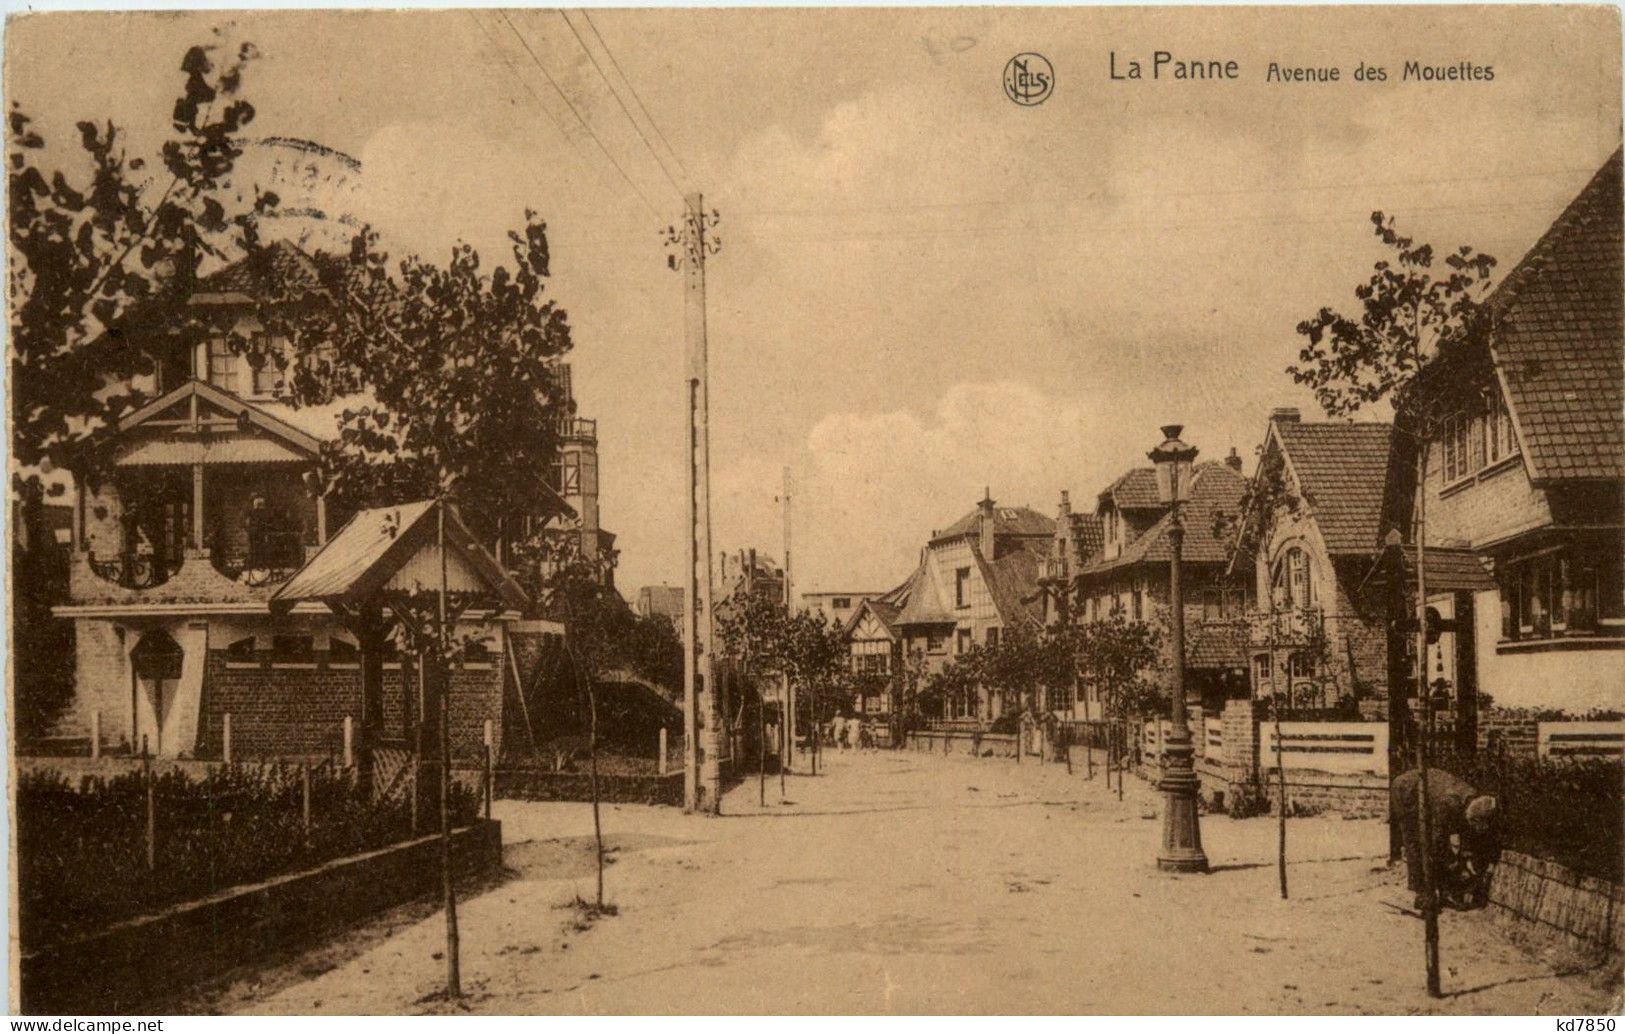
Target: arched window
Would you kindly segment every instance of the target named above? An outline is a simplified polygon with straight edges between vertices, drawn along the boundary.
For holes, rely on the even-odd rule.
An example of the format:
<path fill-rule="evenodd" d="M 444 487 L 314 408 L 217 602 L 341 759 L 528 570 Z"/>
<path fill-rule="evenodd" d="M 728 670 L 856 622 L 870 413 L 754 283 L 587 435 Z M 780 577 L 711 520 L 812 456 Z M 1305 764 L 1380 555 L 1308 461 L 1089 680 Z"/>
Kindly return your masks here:
<path fill-rule="evenodd" d="M 1315 597 L 1312 573 L 1308 555 L 1301 547 L 1291 546 L 1276 561 L 1271 584 L 1272 598 L 1278 609 L 1306 608 L 1314 605 Z"/>

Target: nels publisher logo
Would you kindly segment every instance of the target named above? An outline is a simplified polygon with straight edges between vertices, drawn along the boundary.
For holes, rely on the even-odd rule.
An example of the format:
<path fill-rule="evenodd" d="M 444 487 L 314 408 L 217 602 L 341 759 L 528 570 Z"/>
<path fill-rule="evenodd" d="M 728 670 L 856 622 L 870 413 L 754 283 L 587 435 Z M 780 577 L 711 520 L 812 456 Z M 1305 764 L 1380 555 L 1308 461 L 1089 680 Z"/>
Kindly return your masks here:
<path fill-rule="evenodd" d="M 1013 102 L 1023 106 L 1033 106 L 1043 103 L 1053 91 L 1055 80 L 1053 68 L 1047 59 L 1037 53 L 1023 52 L 1010 59 L 1004 69 L 1003 83 L 1006 94 Z"/>

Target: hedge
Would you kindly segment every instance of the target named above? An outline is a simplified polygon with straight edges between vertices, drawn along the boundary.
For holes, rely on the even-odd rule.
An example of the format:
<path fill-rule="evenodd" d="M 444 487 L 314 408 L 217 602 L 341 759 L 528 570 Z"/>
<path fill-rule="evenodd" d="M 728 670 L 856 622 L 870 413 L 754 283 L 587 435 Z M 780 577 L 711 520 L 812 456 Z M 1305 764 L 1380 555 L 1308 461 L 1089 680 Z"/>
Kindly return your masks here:
<path fill-rule="evenodd" d="M 404 840 L 412 835 L 409 799 L 374 800 L 356 786 L 349 773 L 323 766 L 311 772 L 311 826 L 304 831 L 301 773 L 297 766 L 226 766 L 196 780 L 181 771 L 153 775 L 154 867 L 147 869 L 147 776 L 138 771 L 112 778 L 86 777 L 76 786 L 58 771 L 25 774 L 17 783 L 19 935 L 25 949 L 227 889 Z M 478 817 L 479 794 L 454 784 L 451 804 L 454 827 Z"/>

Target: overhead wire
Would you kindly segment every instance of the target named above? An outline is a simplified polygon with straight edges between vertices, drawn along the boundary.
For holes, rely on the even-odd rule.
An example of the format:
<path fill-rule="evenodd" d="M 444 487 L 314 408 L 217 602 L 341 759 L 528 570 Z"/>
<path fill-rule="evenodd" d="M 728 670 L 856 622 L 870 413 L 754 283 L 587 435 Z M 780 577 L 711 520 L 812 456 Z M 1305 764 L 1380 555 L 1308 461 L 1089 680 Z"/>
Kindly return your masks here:
<path fill-rule="evenodd" d="M 666 163 L 629 109 L 618 91 L 564 9 L 558 9 L 559 16 L 564 20 L 601 79 L 605 84 L 623 113 L 675 191 L 681 196 L 687 193 L 668 168 Z M 600 43 L 613 62 L 613 57 L 599 36 Z"/>
<path fill-rule="evenodd" d="M 564 102 L 583 129 L 593 140 L 606 158 L 651 214 L 658 216 L 658 212 L 645 193 L 630 176 L 604 143 L 561 87 L 509 16 L 507 12 L 499 10 L 498 14 L 521 45 L 552 88 Z"/>

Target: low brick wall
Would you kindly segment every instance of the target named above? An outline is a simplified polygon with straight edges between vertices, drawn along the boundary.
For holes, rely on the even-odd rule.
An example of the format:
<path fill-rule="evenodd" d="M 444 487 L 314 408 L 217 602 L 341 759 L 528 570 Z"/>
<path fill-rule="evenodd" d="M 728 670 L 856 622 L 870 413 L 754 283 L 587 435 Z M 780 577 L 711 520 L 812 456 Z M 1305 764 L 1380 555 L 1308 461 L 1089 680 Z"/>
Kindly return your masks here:
<path fill-rule="evenodd" d="M 907 748 L 923 752 L 973 754 L 1015 758 L 1017 737 L 1012 734 L 977 733 L 958 731 L 922 730 L 907 733 Z"/>
<path fill-rule="evenodd" d="M 307 945 L 325 935 L 398 904 L 430 895 L 440 889 L 439 836 L 431 835 L 258 883 L 232 888 L 215 895 L 22 953 L 20 961 L 20 997 L 24 1014 L 106 1015 L 137 1012 L 161 996 L 220 973 L 234 966 Z M 485 875 L 501 869 L 501 823 L 484 820 L 453 834 L 453 865 L 459 876 Z"/>
<path fill-rule="evenodd" d="M 1534 946 L 1555 948 L 1583 964 L 1592 965 L 1612 961 L 1617 967 L 1625 947 L 1625 886 L 1594 877 L 1580 876 L 1562 865 L 1506 849 L 1494 869 L 1489 895 L 1489 908 L 1493 917 L 1514 939 Z"/>
<path fill-rule="evenodd" d="M 585 802 L 591 800 L 591 777 L 588 773 L 570 772 L 559 773 L 529 768 L 498 768 L 494 776 L 495 796 L 499 798 L 539 801 L 572 801 Z M 620 803 L 683 806 L 684 774 L 680 769 L 665 776 L 638 776 L 599 774 L 599 801 L 607 803 Z"/>

